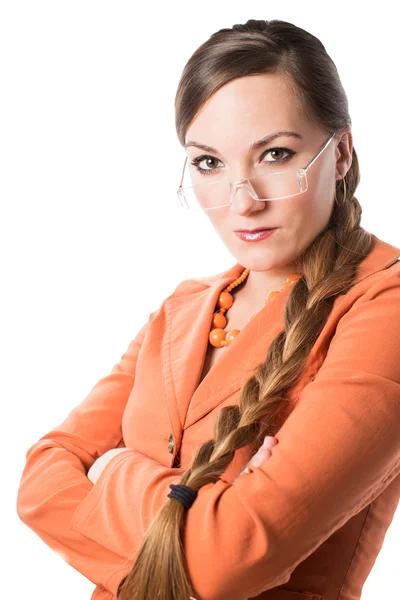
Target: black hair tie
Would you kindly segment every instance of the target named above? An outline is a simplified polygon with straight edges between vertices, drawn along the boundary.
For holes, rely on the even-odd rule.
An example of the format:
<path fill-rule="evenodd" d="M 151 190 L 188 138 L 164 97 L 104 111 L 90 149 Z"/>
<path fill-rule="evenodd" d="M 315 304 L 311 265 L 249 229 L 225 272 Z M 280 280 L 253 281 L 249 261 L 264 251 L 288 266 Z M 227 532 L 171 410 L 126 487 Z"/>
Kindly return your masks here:
<path fill-rule="evenodd" d="M 178 499 L 182 503 L 186 509 L 190 508 L 197 496 L 198 493 L 199 492 L 183 484 L 170 484 L 169 486 L 172 490 L 167 497 L 172 498 Z"/>

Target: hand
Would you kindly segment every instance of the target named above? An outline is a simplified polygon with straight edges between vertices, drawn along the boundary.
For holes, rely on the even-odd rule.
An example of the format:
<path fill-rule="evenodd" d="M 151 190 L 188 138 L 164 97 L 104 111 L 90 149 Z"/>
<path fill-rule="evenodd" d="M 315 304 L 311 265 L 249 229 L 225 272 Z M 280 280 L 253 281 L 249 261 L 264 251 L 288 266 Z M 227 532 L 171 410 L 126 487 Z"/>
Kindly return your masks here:
<path fill-rule="evenodd" d="M 88 478 L 94 485 L 99 478 L 103 470 L 108 463 L 115 455 L 130 449 L 128 448 L 115 448 L 110 450 L 106 452 L 97 459 L 95 461 L 88 471 L 87 476 Z"/>
<path fill-rule="evenodd" d="M 249 473 L 248 466 L 259 466 L 264 460 L 268 459 L 271 455 L 271 451 L 272 447 L 276 445 L 279 441 L 273 436 L 266 436 L 262 445 L 257 452 L 251 459 L 244 468 L 239 475 L 235 477 L 235 479 L 240 476 L 246 473 Z"/>

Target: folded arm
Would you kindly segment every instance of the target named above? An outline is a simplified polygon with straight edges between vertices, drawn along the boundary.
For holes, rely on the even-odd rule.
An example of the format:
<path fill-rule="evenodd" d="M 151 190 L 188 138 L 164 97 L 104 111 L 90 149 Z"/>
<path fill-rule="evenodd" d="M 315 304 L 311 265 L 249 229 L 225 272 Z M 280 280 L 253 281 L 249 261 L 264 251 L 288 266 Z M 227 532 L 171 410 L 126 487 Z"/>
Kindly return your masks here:
<path fill-rule="evenodd" d="M 287 582 L 296 566 L 314 551 L 331 535 L 376 498 L 400 472 L 400 276 L 398 271 L 367 292 L 340 321 L 324 362 L 315 379 L 303 389 L 297 405 L 276 435 L 278 442 L 271 450 L 271 456 L 258 467 L 249 465 L 249 472 L 236 479 L 234 485 L 222 480 L 202 486 L 192 507 L 186 512 L 182 537 L 189 572 L 198 600 L 243 600 Z M 165 467 L 133 449 L 111 459 L 93 488 L 78 507 L 71 522 L 71 528 L 132 561 L 130 566 L 122 566 L 116 576 L 122 580 L 130 570 L 146 530 L 168 498 L 169 485 L 180 481 L 179 470 Z"/>

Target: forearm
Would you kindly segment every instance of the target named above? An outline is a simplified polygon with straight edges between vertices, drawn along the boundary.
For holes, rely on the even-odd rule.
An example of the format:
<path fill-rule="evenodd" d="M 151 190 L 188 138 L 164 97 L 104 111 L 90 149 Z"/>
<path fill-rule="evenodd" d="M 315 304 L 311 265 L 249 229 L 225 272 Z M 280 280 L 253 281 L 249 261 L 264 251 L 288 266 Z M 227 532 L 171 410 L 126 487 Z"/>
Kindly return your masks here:
<path fill-rule="evenodd" d="M 79 533 L 70 529 L 70 522 L 77 508 L 94 487 L 86 475 L 86 470 L 78 458 L 63 448 L 57 447 L 50 440 L 43 440 L 36 445 L 30 454 L 23 472 L 17 498 L 17 511 L 21 520 L 70 565 L 90 580 L 115 595 L 120 580 L 114 575 L 131 563 L 128 559 Z"/>

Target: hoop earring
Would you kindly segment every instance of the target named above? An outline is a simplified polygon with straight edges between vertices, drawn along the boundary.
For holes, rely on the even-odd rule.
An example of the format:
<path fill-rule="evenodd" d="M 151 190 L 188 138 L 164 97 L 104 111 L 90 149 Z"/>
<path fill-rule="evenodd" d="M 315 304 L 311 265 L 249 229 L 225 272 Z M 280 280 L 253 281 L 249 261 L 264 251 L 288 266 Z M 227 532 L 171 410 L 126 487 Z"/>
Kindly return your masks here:
<path fill-rule="evenodd" d="M 341 201 L 338 200 L 336 192 L 336 188 L 335 186 L 334 198 L 334 202 L 339 206 L 343 206 L 346 201 L 347 193 L 347 189 L 346 184 L 345 177 L 342 178 L 344 191 L 343 198 Z"/>
<path fill-rule="evenodd" d="M 347 188 L 345 178 L 344 176 L 343 180 L 344 194 L 343 198 L 342 205 L 346 202 L 347 192 Z"/>

